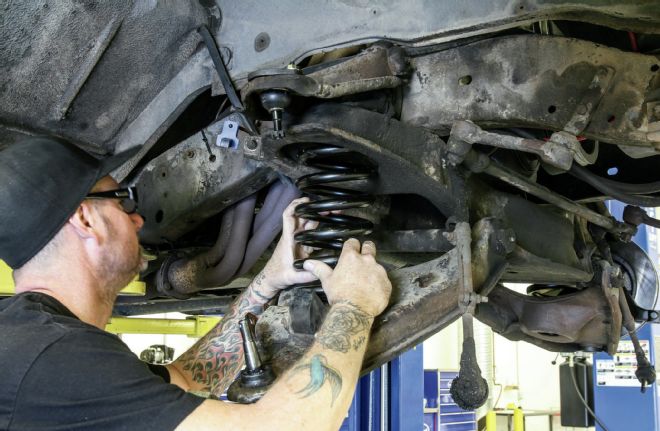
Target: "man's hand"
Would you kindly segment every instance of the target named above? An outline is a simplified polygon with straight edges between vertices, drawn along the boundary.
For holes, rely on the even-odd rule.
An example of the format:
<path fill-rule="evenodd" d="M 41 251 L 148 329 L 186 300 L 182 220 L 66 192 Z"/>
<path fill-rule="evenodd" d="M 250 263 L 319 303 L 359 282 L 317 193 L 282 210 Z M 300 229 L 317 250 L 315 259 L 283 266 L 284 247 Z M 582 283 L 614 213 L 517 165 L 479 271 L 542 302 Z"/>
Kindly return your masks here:
<path fill-rule="evenodd" d="M 312 250 L 295 242 L 294 235 L 301 231 L 312 229 L 318 227 L 318 222 L 305 220 L 295 216 L 294 211 L 299 204 L 308 202 L 309 198 L 294 199 L 283 213 L 283 225 L 281 237 L 272 256 L 253 284 L 256 292 L 265 297 L 272 298 L 282 289 L 297 283 L 307 283 L 318 279 L 314 274 L 306 270 L 296 270 L 293 266 L 294 260 L 307 258 Z"/>
<path fill-rule="evenodd" d="M 360 242 L 356 239 L 349 239 L 345 243 L 337 265 L 334 270 L 323 262 L 312 260 L 306 261 L 304 267 L 320 279 L 328 300 L 330 304 L 346 303 L 357 307 L 365 313 L 373 317 L 377 316 L 387 307 L 392 287 L 385 270 L 375 259 L 376 251 L 375 243 L 366 240 L 360 248 Z"/>

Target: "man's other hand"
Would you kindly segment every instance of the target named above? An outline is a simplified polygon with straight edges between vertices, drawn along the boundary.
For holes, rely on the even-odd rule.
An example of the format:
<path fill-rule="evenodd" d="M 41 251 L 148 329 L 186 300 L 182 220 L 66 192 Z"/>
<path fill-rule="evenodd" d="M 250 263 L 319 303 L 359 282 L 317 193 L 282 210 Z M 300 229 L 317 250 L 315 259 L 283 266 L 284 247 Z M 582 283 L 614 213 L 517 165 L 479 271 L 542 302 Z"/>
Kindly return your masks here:
<path fill-rule="evenodd" d="M 296 270 L 293 266 L 294 260 L 307 258 L 312 250 L 295 242 L 294 235 L 299 232 L 318 227 L 318 222 L 303 219 L 294 215 L 295 207 L 302 203 L 308 202 L 309 198 L 304 197 L 292 201 L 283 213 L 283 225 L 281 237 L 273 254 L 261 273 L 263 279 L 256 288 L 261 295 L 270 298 L 274 297 L 278 291 L 293 284 L 310 282 L 318 279 L 314 274 L 306 270 Z"/>
<path fill-rule="evenodd" d="M 312 260 L 306 261 L 304 267 L 320 279 L 327 297 L 330 304 L 348 303 L 360 308 L 363 312 L 375 317 L 387 307 L 392 287 L 385 270 L 375 259 L 376 249 L 374 242 L 366 241 L 361 245 L 357 239 L 350 239 L 345 242 L 338 262 L 334 270 L 323 262 Z"/>

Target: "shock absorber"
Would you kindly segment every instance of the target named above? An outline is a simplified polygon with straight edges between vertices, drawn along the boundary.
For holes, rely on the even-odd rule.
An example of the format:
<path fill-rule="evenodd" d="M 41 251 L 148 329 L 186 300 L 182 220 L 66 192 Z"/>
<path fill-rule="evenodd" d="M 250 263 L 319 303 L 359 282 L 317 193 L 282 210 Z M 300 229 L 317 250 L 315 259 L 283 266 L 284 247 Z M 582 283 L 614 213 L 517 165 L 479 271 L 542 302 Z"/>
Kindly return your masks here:
<path fill-rule="evenodd" d="M 327 251 L 312 257 L 334 267 L 339 259 L 336 250 L 340 250 L 347 239 L 371 234 L 374 226 L 372 222 L 363 218 L 339 213 L 344 210 L 367 207 L 374 202 L 374 196 L 362 190 L 377 173 L 376 165 L 361 154 L 338 146 L 321 144 L 308 144 L 297 147 L 293 157 L 302 164 L 319 169 L 319 171 L 299 178 L 296 184 L 300 190 L 311 198 L 310 202 L 298 205 L 294 213 L 302 218 L 319 222 L 318 228 L 297 233 L 294 238 L 298 243 Z M 304 260 L 295 261 L 295 267 L 301 270 Z"/>

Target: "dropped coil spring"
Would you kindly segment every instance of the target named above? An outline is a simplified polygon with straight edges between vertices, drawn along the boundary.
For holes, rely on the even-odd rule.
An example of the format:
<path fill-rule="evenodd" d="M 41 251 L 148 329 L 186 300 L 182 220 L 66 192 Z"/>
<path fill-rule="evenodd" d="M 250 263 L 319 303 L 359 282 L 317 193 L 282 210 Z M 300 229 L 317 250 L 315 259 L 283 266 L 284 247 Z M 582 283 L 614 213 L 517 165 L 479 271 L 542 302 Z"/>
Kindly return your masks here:
<path fill-rule="evenodd" d="M 314 144 L 299 147 L 294 158 L 304 165 L 320 169 L 318 172 L 300 177 L 296 183 L 299 189 L 311 198 L 310 202 L 298 205 L 295 210 L 295 215 L 302 218 L 319 222 L 318 228 L 297 233 L 294 237 L 295 241 L 307 246 L 325 250 L 340 250 L 347 239 L 370 234 L 374 227 L 371 221 L 355 216 L 333 213 L 336 211 L 367 207 L 374 202 L 374 197 L 362 191 L 346 187 L 347 183 L 363 182 L 376 176 L 376 169 L 373 163 L 360 154 L 337 146 Z M 338 259 L 337 253 L 326 253 L 310 257 L 334 267 Z M 295 262 L 294 266 L 300 270 L 303 266 L 304 258 Z"/>

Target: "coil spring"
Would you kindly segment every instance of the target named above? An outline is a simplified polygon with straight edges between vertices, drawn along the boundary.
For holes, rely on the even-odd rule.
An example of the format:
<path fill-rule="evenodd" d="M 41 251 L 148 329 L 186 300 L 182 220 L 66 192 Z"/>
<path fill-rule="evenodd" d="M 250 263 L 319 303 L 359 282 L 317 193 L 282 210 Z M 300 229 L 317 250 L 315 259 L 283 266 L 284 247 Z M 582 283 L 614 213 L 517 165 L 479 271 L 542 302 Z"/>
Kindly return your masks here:
<path fill-rule="evenodd" d="M 295 210 L 295 214 L 302 218 L 319 222 L 318 228 L 297 233 L 294 237 L 295 241 L 307 246 L 325 250 L 340 250 L 347 239 L 370 234 L 374 227 L 371 221 L 355 216 L 333 213 L 336 211 L 367 207 L 374 202 L 374 197 L 362 191 L 330 184 L 353 182 L 363 182 L 376 176 L 376 166 L 360 154 L 337 146 L 316 144 L 299 147 L 295 157 L 302 164 L 319 169 L 319 172 L 303 176 L 297 180 L 296 184 L 302 192 L 312 198 L 310 202 L 298 205 Z M 327 253 L 311 257 L 334 267 L 339 259 L 336 253 Z M 293 263 L 296 268 L 302 269 L 304 258 Z"/>

